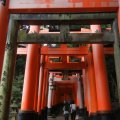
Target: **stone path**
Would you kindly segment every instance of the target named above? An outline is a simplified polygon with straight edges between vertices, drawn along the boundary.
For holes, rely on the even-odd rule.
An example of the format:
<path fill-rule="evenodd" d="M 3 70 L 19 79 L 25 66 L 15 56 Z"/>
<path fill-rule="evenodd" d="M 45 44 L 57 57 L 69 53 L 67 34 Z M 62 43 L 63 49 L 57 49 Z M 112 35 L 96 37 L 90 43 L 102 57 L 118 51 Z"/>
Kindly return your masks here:
<path fill-rule="evenodd" d="M 64 120 L 64 116 L 62 115 L 60 115 L 54 118 L 52 117 L 48 117 L 48 120 Z M 78 118 L 75 120 L 85 120 L 82 118 Z M 69 119 L 70 120 L 71 120 L 70 116 Z"/>

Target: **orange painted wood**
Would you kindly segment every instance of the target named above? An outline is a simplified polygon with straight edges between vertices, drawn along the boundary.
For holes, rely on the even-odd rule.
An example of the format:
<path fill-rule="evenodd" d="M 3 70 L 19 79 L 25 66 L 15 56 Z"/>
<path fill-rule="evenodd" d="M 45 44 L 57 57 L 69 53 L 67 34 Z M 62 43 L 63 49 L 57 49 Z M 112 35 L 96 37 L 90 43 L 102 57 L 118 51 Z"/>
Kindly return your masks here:
<path fill-rule="evenodd" d="M 75 104 L 77 105 L 77 87 L 78 87 L 76 83 L 73 88 L 73 96 Z"/>
<path fill-rule="evenodd" d="M 61 55 L 59 54 L 66 55 L 64 54 L 70 55 L 74 55 L 72 54 L 76 55 L 79 54 L 83 55 L 88 54 L 87 49 L 86 47 L 74 48 L 61 48 L 63 49 L 59 48 L 54 48 L 42 47 L 41 52 L 41 54 L 45 54 L 54 55 L 52 54 L 57 55 Z"/>
<path fill-rule="evenodd" d="M 47 68 L 51 70 L 55 69 L 59 70 L 60 69 L 66 69 L 70 70 L 68 69 L 75 70 L 79 70 L 87 67 L 85 62 L 80 62 L 82 63 L 47 63 L 45 64 L 45 68 Z"/>
<path fill-rule="evenodd" d="M 57 105 L 57 99 L 58 95 L 57 97 L 57 91 L 55 90 L 54 102 L 54 105 Z"/>
<path fill-rule="evenodd" d="M 51 104 L 53 108 L 54 105 L 54 101 L 55 95 L 55 91 L 53 89 L 52 95 L 52 99 Z"/>
<path fill-rule="evenodd" d="M 46 96 L 45 98 L 46 94 L 46 85 L 48 72 L 48 69 L 44 69 L 43 80 L 42 93 L 41 107 L 41 109 L 42 111 L 45 107 L 46 99 L 45 101 Z"/>
<path fill-rule="evenodd" d="M 37 58 L 38 54 L 38 45 L 36 44 L 32 45 L 28 45 L 28 49 L 27 56 L 26 64 L 25 73 L 24 80 L 23 93 L 21 106 L 21 110 L 25 110 L 29 111 L 34 110 L 34 102 L 35 88 L 36 78 L 35 80 L 36 76 L 37 60 L 36 60 L 32 58 Z M 31 97 L 32 96 L 34 97 Z"/>
<path fill-rule="evenodd" d="M 87 90 L 86 79 L 86 70 L 84 69 L 82 69 L 82 80 L 84 93 L 84 105 L 86 109 L 87 107 L 87 96 L 86 98 L 87 94 Z"/>
<path fill-rule="evenodd" d="M 89 50 L 89 47 L 93 47 L 90 45 L 88 45 L 88 49 L 89 53 L 88 54 L 88 58 L 87 56 L 88 60 L 87 58 L 88 66 L 88 75 L 89 79 L 87 80 L 89 80 L 89 84 L 90 94 L 88 97 L 89 97 L 89 105 L 90 103 L 89 108 L 89 114 L 96 114 L 97 112 L 97 97 L 96 90 L 95 75 L 94 70 L 93 55 L 91 50 L 90 52 Z"/>
<path fill-rule="evenodd" d="M 9 0 L 6 1 L 6 6 L 3 6 L 0 1 L 0 78 L 1 76 L 2 68 L 3 64 L 3 60 L 4 56 L 5 46 L 7 34 L 6 35 L 8 27 L 9 13 L 8 9 L 9 1 Z"/>
<path fill-rule="evenodd" d="M 48 96 L 48 90 L 49 84 L 48 86 L 49 73 L 48 68 L 46 74 L 46 80 L 45 89 L 45 93 L 44 102 L 45 100 L 44 104 L 44 108 L 48 107 L 47 106 Z"/>
<path fill-rule="evenodd" d="M 38 0 L 40 1 L 36 0 L 23 0 L 25 1 L 21 0 L 10 0 L 10 4 L 9 7 L 10 11 L 16 13 L 14 12 L 25 13 L 32 13 L 45 12 L 43 13 L 47 12 L 51 13 L 54 12 L 52 13 L 61 12 L 89 12 L 87 11 L 91 12 L 95 12 L 99 11 L 100 12 L 107 11 L 111 12 L 109 11 L 117 11 L 118 5 L 118 0 L 105 0 L 107 1 L 103 0 L 65 0 L 67 1 L 63 0 Z"/>
<path fill-rule="evenodd" d="M 45 60 L 45 57 L 42 55 L 41 54 L 40 61 L 40 69 L 39 78 L 39 82 L 38 95 L 38 99 L 37 108 L 37 112 L 40 113 L 41 111 L 41 106 L 42 98 L 42 94 L 43 80 L 43 75 L 44 73 L 43 68 L 43 64 Z"/>
<path fill-rule="evenodd" d="M 105 62 L 104 49 L 102 44 L 93 44 L 92 46 L 93 50 L 93 54 L 94 66 L 95 71 L 96 87 L 97 98 L 98 106 L 98 111 L 101 112 L 111 111 L 111 106 L 110 97 L 109 90 L 108 81 L 106 67 Z M 94 32 L 97 30 L 101 31 L 101 26 L 99 25 L 92 25 L 91 30 L 92 28 L 93 33 Z"/>
<path fill-rule="evenodd" d="M 93 45 L 93 55 L 94 61 L 96 81 L 96 87 L 97 95 L 98 107 L 98 111 L 111 111 L 111 106 L 110 97 L 109 90 L 108 81 L 106 68 L 105 64 L 105 60 L 103 52 L 103 45 L 95 45 L 97 44 Z"/>
<path fill-rule="evenodd" d="M 85 87 L 86 89 L 85 98 L 87 111 L 89 112 L 90 108 L 90 103 L 91 105 L 90 100 L 90 83 L 88 73 L 88 69 L 86 69 L 85 72 L 85 85 L 86 83 Z"/>
<path fill-rule="evenodd" d="M 38 93 L 38 89 L 39 75 L 39 70 L 40 62 L 40 58 L 39 51 L 40 45 L 37 45 L 38 51 L 37 52 L 36 63 L 37 65 L 35 71 L 35 79 L 34 77 L 35 83 L 35 89 L 34 102 L 34 109 L 37 113 L 37 101 Z M 32 25 L 31 24 L 29 33 L 34 32 L 39 33 L 40 27 L 39 26 L 35 26 L 34 24 L 34 26 Z"/>
<path fill-rule="evenodd" d="M 41 52 L 41 54 L 46 55 L 50 55 L 54 56 L 61 55 L 75 55 L 73 56 L 80 55 L 87 55 L 88 54 L 87 47 L 73 48 L 68 48 L 62 49 L 64 48 L 60 49 L 62 48 L 54 48 L 42 47 Z M 27 48 L 17 48 L 17 54 L 20 55 L 26 55 L 27 52 Z M 104 54 L 113 54 L 113 48 L 104 48 Z"/>
<path fill-rule="evenodd" d="M 114 54 L 114 48 L 110 47 L 112 48 L 104 48 L 104 54 Z"/>
<path fill-rule="evenodd" d="M 39 77 L 40 63 L 40 55 L 38 53 L 37 59 L 36 57 L 37 61 L 37 65 L 36 72 L 36 76 L 35 80 L 36 78 L 35 91 L 34 104 L 34 109 L 37 113 L 37 107 L 38 99 L 38 95 L 39 81 Z"/>

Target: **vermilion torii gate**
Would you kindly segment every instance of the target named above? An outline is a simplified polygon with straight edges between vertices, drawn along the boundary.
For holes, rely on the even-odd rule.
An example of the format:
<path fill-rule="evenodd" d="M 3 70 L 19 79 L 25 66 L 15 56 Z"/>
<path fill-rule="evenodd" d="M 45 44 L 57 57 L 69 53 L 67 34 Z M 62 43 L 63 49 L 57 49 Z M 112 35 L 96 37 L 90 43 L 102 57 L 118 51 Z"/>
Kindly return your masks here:
<path fill-rule="evenodd" d="M 110 0 L 106 2 L 102 1 L 75 1 L 77 0 L 69 1 L 58 1 L 54 0 L 48 1 L 49 0 L 37 1 L 27 1 L 29 0 L 23 1 L 11 0 L 6 2 L 6 6 L 2 6 L 0 3 L 0 41 L 1 51 L 0 49 L 1 55 L 1 67 L 3 58 L 4 50 L 5 48 L 5 54 L 4 58 L 2 74 L 0 88 L 0 120 L 8 120 L 8 115 L 12 84 L 15 63 L 15 59 L 17 47 L 17 43 L 21 43 L 20 41 L 16 41 L 18 28 L 20 24 L 40 25 L 43 24 L 57 24 L 62 26 L 61 29 L 60 34 L 55 36 L 56 39 L 52 42 L 48 39 L 52 36 L 48 35 L 44 35 L 42 41 L 27 41 L 28 35 L 25 39 L 24 43 L 45 43 L 47 39 L 47 43 L 69 43 L 69 38 L 71 43 L 91 43 L 90 41 L 82 41 L 86 39 L 83 35 L 72 35 L 69 33 L 69 29 L 68 25 L 77 24 L 90 24 L 113 23 L 113 33 L 108 35 L 97 33 L 91 35 L 87 34 L 85 35 L 93 39 L 92 43 L 99 43 L 110 42 L 114 43 L 114 54 L 115 58 L 116 70 L 118 85 L 118 94 L 119 92 L 120 68 L 119 61 L 120 57 L 119 42 L 119 36 L 117 20 L 117 12 L 119 19 L 118 0 L 114 1 Z M 95 44 L 96 45 L 92 45 L 94 55 L 93 53 L 95 75 L 100 76 L 94 78 L 97 79 L 96 83 L 101 85 L 96 89 L 97 97 L 99 104 L 98 108 L 94 108 L 99 112 L 103 112 L 104 111 L 108 112 L 111 110 L 110 106 L 109 97 L 105 100 L 107 95 L 109 95 L 107 88 L 103 89 L 102 88 L 104 82 L 106 85 L 106 74 L 104 64 L 103 49 L 103 45 L 99 45 Z M 33 113 L 33 105 L 34 100 L 30 100 L 30 102 L 25 102 L 26 103 L 24 106 L 24 100 L 29 100 L 30 95 L 31 94 L 27 94 L 23 99 L 21 110 L 25 111 L 21 119 L 25 120 L 27 115 L 31 115 L 31 120 L 35 119 Z M 45 80 L 47 76 L 44 76 L 48 73 L 48 69 L 44 69 L 43 77 L 43 81 L 44 87 L 39 89 L 43 90 L 42 95 L 44 95 L 40 101 L 42 104 L 38 109 L 42 109 L 46 106 L 44 101 L 46 88 L 47 84 L 46 80 Z M 28 62 L 30 59 L 30 63 L 33 64 L 31 60 L 32 57 L 37 56 L 37 52 L 38 50 L 37 45 L 29 45 L 29 53 Z M 85 73 L 90 71 L 92 73 L 88 77 L 93 79 L 93 69 L 92 66 L 90 70 L 89 68 Z M 28 91 L 32 86 L 32 82 L 28 79 L 31 84 L 27 85 Z M 101 94 L 103 97 L 99 98 L 99 89 L 102 90 Z M 41 38 L 39 35 L 35 35 L 35 38 Z M 32 95 L 36 91 L 33 86 L 33 90 Z M 88 106 L 89 111 L 92 109 L 91 106 Z M 88 57 L 92 58 L 91 52 Z M 105 114 L 103 118 L 108 119 Z M 100 59 L 96 59 L 99 57 L 96 55 L 100 55 Z M 91 94 L 95 94 L 93 89 Z M 90 105 L 87 100 L 86 105 Z M 29 69 L 30 64 L 26 65 Z M 98 31 L 101 30 L 97 27 Z M 5 47 L 5 41 L 6 43 L 6 50 Z M 44 13 L 50 13 L 48 14 L 42 14 Z M 111 42 L 111 38 L 114 40 Z M 97 70 L 99 65 L 99 71 Z M 37 85 L 37 79 L 35 83 Z M 8 32 L 6 31 L 8 27 Z M 90 63 L 91 66 L 92 59 Z M 34 68 L 35 70 L 38 68 Z M 95 97 L 93 101 L 96 99 Z M 97 82 L 100 81 L 100 83 Z M 102 117 L 99 118 L 102 119 Z M 8 25 L 9 22 L 9 27 Z M 7 38 L 7 43 L 6 41 Z M 36 63 L 37 65 L 37 60 Z"/>

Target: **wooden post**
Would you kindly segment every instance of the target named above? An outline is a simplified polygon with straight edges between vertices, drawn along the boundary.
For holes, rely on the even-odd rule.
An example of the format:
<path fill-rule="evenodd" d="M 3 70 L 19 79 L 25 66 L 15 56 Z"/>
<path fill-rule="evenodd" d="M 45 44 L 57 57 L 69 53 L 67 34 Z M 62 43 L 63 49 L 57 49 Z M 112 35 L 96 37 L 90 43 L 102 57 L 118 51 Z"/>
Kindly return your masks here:
<path fill-rule="evenodd" d="M 110 97 L 109 88 L 107 74 L 106 66 L 105 62 L 104 49 L 103 44 L 94 44 L 92 45 L 93 55 L 94 66 L 95 74 L 96 89 L 97 97 L 97 104 L 98 116 L 97 116 L 98 118 L 96 119 L 106 120 L 110 119 L 109 116 L 110 118 L 111 110 L 111 104 Z M 91 31 L 98 32 L 96 31 L 101 32 L 101 26 L 99 25 L 92 25 L 91 29 L 93 30 Z"/>
<path fill-rule="evenodd" d="M 39 51 L 39 46 L 40 45 L 36 44 L 31 45 L 33 44 L 29 45 L 28 46 L 27 57 L 26 62 L 25 75 L 24 80 L 23 93 L 22 97 L 21 110 L 19 112 L 19 120 L 27 119 L 32 120 L 35 118 L 35 112 L 36 112 L 34 107 L 34 103 L 35 104 L 37 100 L 36 95 L 36 91 L 37 93 L 36 88 L 37 88 L 36 83 L 38 81 L 37 79 L 39 72 L 37 65 L 38 65 L 38 60 L 40 49 Z M 30 26 L 30 32 L 39 32 L 39 26 Z"/>
<path fill-rule="evenodd" d="M 48 98 L 48 104 L 47 102 L 48 106 L 47 104 L 48 108 L 48 114 L 50 117 L 52 108 L 51 102 L 52 104 L 51 100 L 52 102 L 52 94 L 53 92 L 51 88 L 50 88 L 53 83 L 53 79 L 54 79 L 53 73 L 50 73 L 49 78 L 49 85 Z"/>
<path fill-rule="evenodd" d="M 42 98 L 43 96 L 42 95 L 43 81 L 43 73 L 44 73 L 43 69 L 45 60 L 45 56 L 41 55 L 40 60 L 40 69 L 39 78 L 39 82 L 38 95 L 37 106 L 38 118 L 41 119 L 41 110 Z"/>
<path fill-rule="evenodd" d="M 3 63 L 5 49 L 5 45 L 7 36 L 7 34 L 6 34 L 8 30 L 9 16 L 9 12 L 8 8 L 9 4 L 9 0 L 7 0 L 6 3 L 6 4 L 4 7 L 0 1 L 0 77 L 1 79 L 1 75 Z"/>
<path fill-rule="evenodd" d="M 48 69 L 44 69 L 43 77 L 43 81 L 42 94 L 41 107 L 41 111 L 42 115 L 41 113 L 42 116 L 41 116 L 43 120 L 44 120 L 46 116 L 45 107 L 46 99 L 45 101 L 45 97 L 46 93 L 45 95 L 46 90 L 46 86 L 47 78 L 46 80 L 47 77 Z"/>
<path fill-rule="evenodd" d="M 114 45 L 114 54 L 115 64 L 116 74 L 117 82 L 118 90 L 119 102 L 119 106 L 120 104 L 120 63 L 119 65 L 120 59 L 120 46 L 119 48 L 120 44 L 120 37 L 119 36 L 118 23 L 116 18 L 113 23 L 113 30 L 115 38 Z"/>
<path fill-rule="evenodd" d="M 45 114 L 45 119 L 47 120 L 47 114 L 48 108 L 47 107 L 48 95 L 48 79 L 49 75 L 49 71 L 48 68 L 46 74 L 46 78 L 45 91 L 45 95 L 44 100 L 45 100 L 44 104 Z"/>
<path fill-rule="evenodd" d="M 120 34 L 120 0 L 118 0 L 119 4 L 118 15 L 118 20 L 119 32 L 119 36 Z"/>
<path fill-rule="evenodd" d="M 89 44 L 88 47 L 88 74 L 89 80 L 88 78 L 89 82 L 89 90 L 90 88 L 89 92 L 90 90 L 90 95 L 88 96 L 89 98 L 89 107 L 90 105 L 89 109 L 89 113 L 90 117 L 94 117 L 94 119 L 97 115 L 97 98 L 96 89 L 95 76 L 94 69 L 93 56 L 92 49 L 92 45 Z"/>
<path fill-rule="evenodd" d="M 82 69 L 82 76 L 83 84 L 84 96 L 84 107 L 87 108 L 87 104 L 86 95 L 86 70 L 84 69 Z"/>
<path fill-rule="evenodd" d="M 12 85 L 14 72 L 15 64 L 16 55 L 17 47 L 16 43 L 17 29 L 17 22 L 16 22 L 11 19 L 9 21 L 9 26 L 8 30 L 7 39 L 5 53 L 3 65 L 1 80 L 0 87 L 0 120 L 8 120 L 9 115 L 9 111 L 10 101 L 11 95 Z"/>
<path fill-rule="evenodd" d="M 35 110 L 35 112 L 37 112 L 37 101 L 38 101 L 38 87 L 39 87 L 39 70 L 40 70 L 40 67 L 39 66 L 40 66 L 40 55 L 38 54 L 37 58 L 36 59 L 37 59 L 36 78 L 35 78 L 36 79 L 36 85 L 35 86 L 34 110 Z M 38 52 L 39 53 L 39 52 Z"/>
<path fill-rule="evenodd" d="M 82 93 L 83 93 L 82 86 L 82 79 L 81 81 L 80 76 L 81 75 L 77 74 L 77 101 L 80 114 L 81 117 L 83 114 L 82 115 L 84 106 L 82 105 L 84 105 L 83 102 L 83 97 L 84 97 Z"/>
<path fill-rule="evenodd" d="M 35 98 L 34 99 L 35 93 L 36 77 L 37 63 L 37 59 L 33 59 L 38 57 L 39 49 L 39 45 L 35 44 L 33 45 L 28 45 L 27 59 L 26 62 L 25 75 L 24 80 L 23 93 L 22 97 L 21 110 L 19 112 L 19 120 L 23 120 L 27 118 L 30 120 L 34 120 L 33 119 L 35 116 L 34 106 L 34 102 Z"/>
<path fill-rule="evenodd" d="M 66 41 L 69 39 L 69 26 L 67 25 L 61 25 L 60 28 L 60 35 L 61 41 L 65 42 Z"/>

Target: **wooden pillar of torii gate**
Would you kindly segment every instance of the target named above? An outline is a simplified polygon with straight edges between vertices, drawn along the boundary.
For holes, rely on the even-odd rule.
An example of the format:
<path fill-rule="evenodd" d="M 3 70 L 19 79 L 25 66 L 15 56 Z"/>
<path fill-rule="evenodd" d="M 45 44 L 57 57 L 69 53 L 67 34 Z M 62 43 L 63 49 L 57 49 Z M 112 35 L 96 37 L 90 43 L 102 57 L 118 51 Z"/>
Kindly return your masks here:
<path fill-rule="evenodd" d="M 77 106 L 79 110 L 79 116 L 82 116 L 83 114 L 84 107 L 83 104 L 83 96 L 82 92 L 83 94 L 82 87 L 82 80 L 80 76 L 80 74 L 76 74 L 77 78 Z"/>
<path fill-rule="evenodd" d="M 94 44 L 92 45 L 93 57 L 94 64 L 95 74 L 96 89 L 97 97 L 97 106 L 98 118 L 101 120 L 110 120 L 111 108 L 111 104 L 109 90 L 108 81 L 106 68 L 105 61 L 104 52 L 103 45 L 101 44 Z M 91 25 L 91 28 L 92 32 L 96 32 L 97 31 L 101 32 L 101 28 L 100 25 Z"/>
<path fill-rule="evenodd" d="M 25 120 L 29 119 L 30 120 L 34 120 L 35 118 L 35 112 L 36 112 L 34 104 L 36 103 L 34 98 L 36 95 L 36 89 L 35 91 L 36 84 L 38 77 L 39 72 L 37 68 L 39 55 L 39 45 L 37 44 L 30 44 L 29 46 L 28 44 L 28 49 L 26 62 L 25 75 L 24 79 L 23 92 L 22 98 L 21 109 L 19 112 L 19 114 L 18 119 L 21 120 Z M 39 26 L 30 26 L 30 32 L 39 32 Z"/>
<path fill-rule="evenodd" d="M 117 2 L 119 2 L 119 6 L 118 13 L 118 22 L 119 32 L 119 36 L 120 34 L 120 0 Z"/>
<path fill-rule="evenodd" d="M 41 119 L 41 105 L 42 97 L 42 93 L 43 79 L 42 81 L 43 77 L 43 67 L 44 61 L 44 57 L 42 54 L 40 57 L 40 68 L 39 77 L 39 81 L 38 94 L 37 107 L 38 119 Z"/>
<path fill-rule="evenodd" d="M 43 81 L 42 92 L 41 96 L 42 94 L 41 98 L 42 96 L 41 103 L 41 118 L 42 120 L 46 120 L 47 118 L 47 98 L 48 94 L 47 96 L 48 92 L 47 94 L 48 88 L 47 90 L 48 86 L 48 69 L 44 68 L 44 69 L 43 73 L 44 71 L 43 76 Z"/>
<path fill-rule="evenodd" d="M 38 116 L 37 119 L 40 120 L 42 119 L 43 120 L 45 119 L 46 120 L 47 114 L 47 96 L 48 92 L 47 94 L 48 88 L 47 90 L 48 86 L 48 79 L 47 81 L 48 77 L 48 69 L 44 68 L 45 58 L 44 54 L 43 56 L 42 54 L 40 58 L 41 59 L 40 62 L 40 66 L 39 81 L 38 93 L 37 108 L 37 112 Z"/>
<path fill-rule="evenodd" d="M 92 46 L 90 43 L 88 46 L 88 58 L 87 56 L 88 60 L 87 58 L 88 64 L 88 74 L 87 85 L 88 83 L 87 88 L 87 93 L 88 91 L 87 95 L 88 99 L 87 102 L 88 100 L 87 108 L 88 106 L 89 117 L 91 117 L 95 119 L 97 115 L 97 101 L 96 86 L 95 77 L 94 68 L 93 57 Z"/>
<path fill-rule="evenodd" d="M 120 107 L 120 63 L 119 65 L 120 57 L 120 2 L 119 0 L 119 4 L 118 17 L 118 21 L 116 18 L 113 22 L 113 30 L 115 38 L 114 45 L 114 52 L 115 66 L 116 73 L 117 83 L 118 90 L 119 104 L 119 109 Z"/>
<path fill-rule="evenodd" d="M 52 101 L 52 97 L 53 89 L 52 91 L 51 87 L 53 84 L 54 74 L 51 72 L 49 76 L 49 84 L 48 97 L 48 104 L 47 102 L 48 108 L 48 115 L 51 116 L 52 112 L 52 103 L 51 105 Z"/>
<path fill-rule="evenodd" d="M 7 33 L 8 26 L 9 14 L 8 8 L 9 4 L 9 0 L 7 0 L 6 3 L 5 7 L 3 4 L 2 5 L 0 1 L 0 76 L 1 78 L 1 73 L 3 64 L 3 60 L 4 56 L 5 46 L 7 36 L 6 32 Z"/>
<path fill-rule="evenodd" d="M 14 72 L 15 65 L 16 55 L 17 48 L 16 41 L 17 38 L 16 37 L 17 28 L 15 27 L 18 25 L 17 22 L 13 21 L 14 20 L 9 20 L 9 23 L 7 35 L 7 39 L 5 52 L 3 66 L 1 78 L 0 89 L 0 105 L 1 103 L 0 108 L 0 119 L 3 120 L 8 120 L 9 116 L 10 98 L 11 98 L 12 84 Z M 4 37 L 5 39 L 5 36 Z"/>

